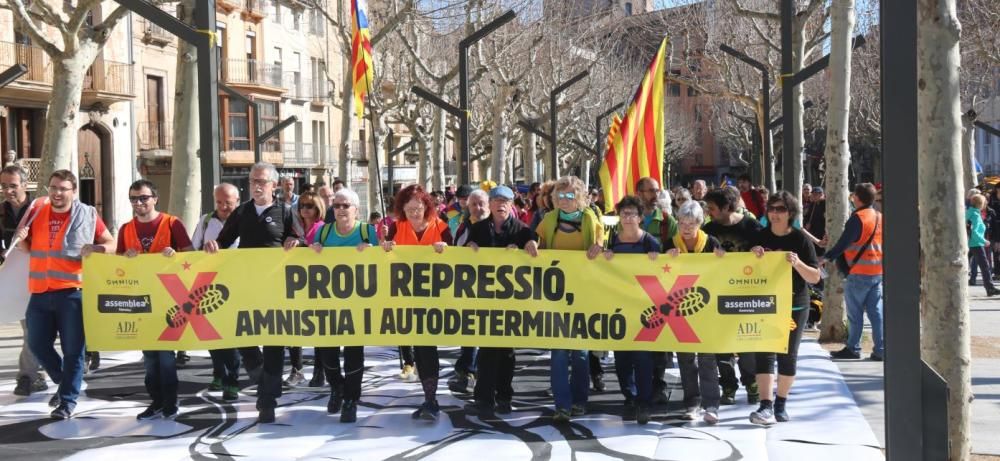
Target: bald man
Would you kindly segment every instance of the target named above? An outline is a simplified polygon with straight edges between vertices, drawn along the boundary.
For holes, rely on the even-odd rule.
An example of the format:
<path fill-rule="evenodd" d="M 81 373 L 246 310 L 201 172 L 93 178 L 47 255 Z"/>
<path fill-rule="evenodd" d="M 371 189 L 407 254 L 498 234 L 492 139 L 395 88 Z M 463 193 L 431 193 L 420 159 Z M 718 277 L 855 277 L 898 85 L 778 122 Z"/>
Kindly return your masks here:
<path fill-rule="evenodd" d="M 227 183 L 222 183 L 214 188 L 215 211 L 202 216 L 197 223 L 192 240 L 193 247 L 197 250 L 203 249 L 205 241 L 216 240 L 226 220 L 239 204 L 239 191 L 234 185 Z M 234 401 L 239 399 L 238 381 L 240 362 L 240 358 L 237 349 L 219 349 L 210 351 L 213 368 L 213 379 L 209 387 L 209 391 L 223 391 L 222 398 L 226 401 Z M 239 243 L 238 239 L 228 248 L 237 248 Z"/>

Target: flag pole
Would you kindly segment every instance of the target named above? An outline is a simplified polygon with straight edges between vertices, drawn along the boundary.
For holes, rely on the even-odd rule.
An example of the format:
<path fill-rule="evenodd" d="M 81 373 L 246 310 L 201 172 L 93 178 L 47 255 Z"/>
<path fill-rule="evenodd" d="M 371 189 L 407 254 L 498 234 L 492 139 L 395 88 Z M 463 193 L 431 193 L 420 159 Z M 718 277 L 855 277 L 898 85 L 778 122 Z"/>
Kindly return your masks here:
<path fill-rule="evenodd" d="M 374 117 L 375 114 L 371 104 L 372 84 L 372 79 L 366 71 L 366 80 L 368 93 L 365 102 L 368 107 L 370 127 L 371 127 L 371 136 L 373 148 L 373 162 L 375 163 L 377 196 L 383 217 L 387 216 L 386 211 L 381 178 L 381 171 L 379 167 L 378 159 L 379 153 L 376 132 L 376 127 Z"/>

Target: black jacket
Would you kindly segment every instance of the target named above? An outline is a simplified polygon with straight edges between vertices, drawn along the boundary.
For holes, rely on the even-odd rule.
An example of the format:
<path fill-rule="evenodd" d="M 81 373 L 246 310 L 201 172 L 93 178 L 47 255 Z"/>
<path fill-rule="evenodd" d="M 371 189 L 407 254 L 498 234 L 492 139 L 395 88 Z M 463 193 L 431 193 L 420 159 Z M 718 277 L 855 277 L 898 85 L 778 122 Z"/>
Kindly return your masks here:
<path fill-rule="evenodd" d="M 492 247 L 503 248 L 513 244 L 522 249 L 529 241 L 536 240 L 535 233 L 520 220 L 511 215 L 503 224 L 500 229 L 496 229 L 492 217 L 476 223 L 471 226 L 468 242 L 472 242 L 481 247 Z"/>
<path fill-rule="evenodd" d="M 228 248 L 238 237 L 240 240 L 238 248 L 257 248 L 280 247 L 288 237 L 296 237 L 292 225 L 292 209 L 287 205 L 275 202 L 258 217 L 253 200 L 248 200 L 235 209 L 226 221 L 217 239 L 220 248 Z"/>

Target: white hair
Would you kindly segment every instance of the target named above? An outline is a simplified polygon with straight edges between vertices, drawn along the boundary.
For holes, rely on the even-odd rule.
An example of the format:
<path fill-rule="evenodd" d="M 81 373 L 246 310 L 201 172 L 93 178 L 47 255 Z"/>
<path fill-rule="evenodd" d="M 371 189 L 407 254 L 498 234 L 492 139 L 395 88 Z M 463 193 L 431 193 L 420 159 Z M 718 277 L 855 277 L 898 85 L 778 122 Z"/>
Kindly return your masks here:
<path fill-rule="evenodd" d="M 334 201 L 339 198 L 347 201 L 351 205 L 357 207 L 359 206 L 359 197 L 357 193 L 350 189 L 345 187 L 346 188 L 341 189 L 334 193 L 333 199 Z"/>
<path fill-rule="evenodd" d="M 474 189 L 470 194 L 468 198 L 470 199 L 475 196 L 481 199 L 485 202 L 489 202 L 489 194 L 485 191 L 481 189 Z"/>
<path fill-rule="evenodd" d="M 250 171 L 251 175 L 254 171 L 263 171 L 267 172 L 268 178 L 271 182 L 277 182 L 279 178 L 278 173 L 274 165 L 270 163 L 266 162 L 258 162 L 252 166 Z"/>
<path fill-rule="evenodd" d="M 679 207 L 676 217 L 678 220 L 685 219 L 693 220 L 700 224 L 704 222 L 704 213 L 700 204 L 696 201 L 688 200 Z"/>

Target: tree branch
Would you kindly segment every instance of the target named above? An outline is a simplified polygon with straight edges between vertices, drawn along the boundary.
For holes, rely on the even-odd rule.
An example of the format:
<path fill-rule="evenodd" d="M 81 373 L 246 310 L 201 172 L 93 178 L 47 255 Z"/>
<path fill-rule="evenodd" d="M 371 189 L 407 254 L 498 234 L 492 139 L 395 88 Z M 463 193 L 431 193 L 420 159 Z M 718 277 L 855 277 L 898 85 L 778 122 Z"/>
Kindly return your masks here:
<path fill-rule="evenodd" d="M 67 34 L 71 34 L 73 38 L 77 37 L 82 26 L 86 19 L 88 13 L 101 3 L 101 0 L 80 0 L 77 5 L 76 9 L 70 15 L 67 25 Z M 66 48 L 70 50 L 70 42 L 66 42 Z"/>
<path fill-rule="evenodd" d="M 773 13 L 763 12 L 745 9 L 740 5 L 738 0 L 728 0 L 728 2 L 736 11 L 740 15 L 745 17 L 754 18 L 771 21 L 780 21 L 781 19 L 780 15 Z"/>
<path fill-rule="evenodd" d="M 413 0 L 407 0 L 399 11 L 382 26 L 376 35 L 371 38 L 371 43 L 373 47 L 378 43 L 389 33 L 395 29 L 398 25 L 402 23 L 404 19 L 411 11 L 414 5 Z"/>
<path fill-rule="evenodd" d="M 781 51 L 780 47 L 763 32 L 760 27 L 756 19 L 750 18 L 754 30 L 757 34 L 768 47 L 778 52 Z"/>
<path fill-rule="evenodd" d="M 42 30 L 32 21 L 28 12 L 22 0 L 6 0 L 14 16 L 15 22 L 19 24 L 29 36 L 34 43 L 41 48 L 51 57 L 59 57 L 63 52 L 55 44 L 46 38 Z"/>
<path fill-rule="evenodd" d="M 94 28 L 97 42 L 103 44 L 110 38 L 113 30 L 117 23 L 128 14 L 130 10 L 124 6 L 119 6 L 106 17 L 102 23 Z M 150 2 L 155 5 L 158 4 L 163 3 L 163 0 Z"/>

